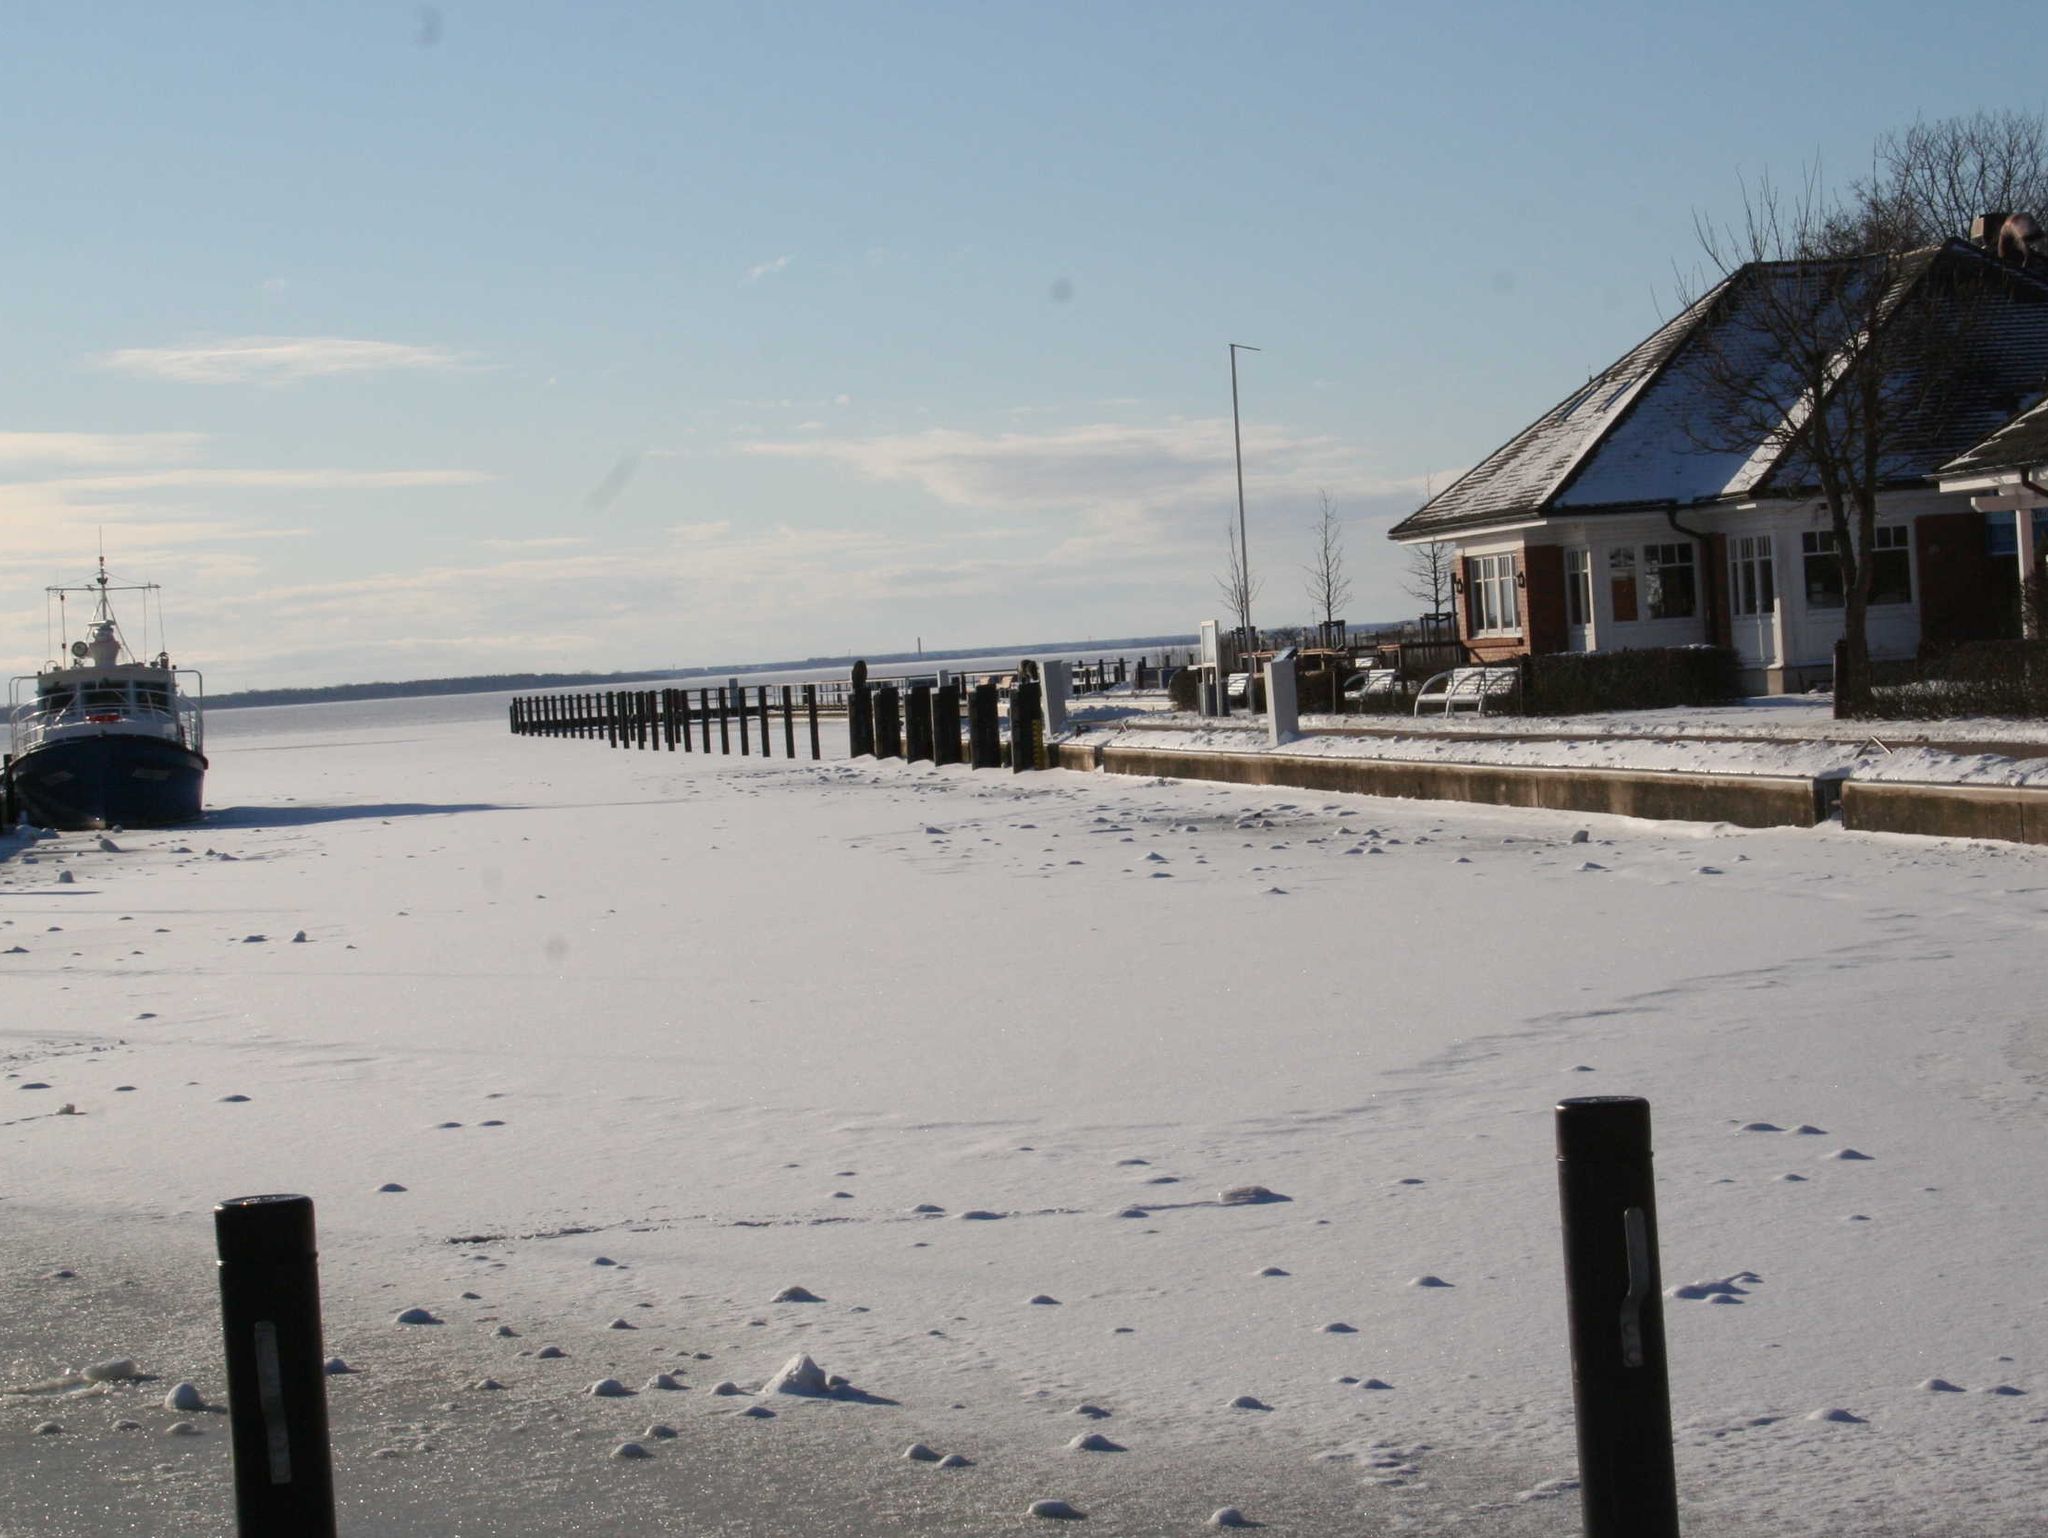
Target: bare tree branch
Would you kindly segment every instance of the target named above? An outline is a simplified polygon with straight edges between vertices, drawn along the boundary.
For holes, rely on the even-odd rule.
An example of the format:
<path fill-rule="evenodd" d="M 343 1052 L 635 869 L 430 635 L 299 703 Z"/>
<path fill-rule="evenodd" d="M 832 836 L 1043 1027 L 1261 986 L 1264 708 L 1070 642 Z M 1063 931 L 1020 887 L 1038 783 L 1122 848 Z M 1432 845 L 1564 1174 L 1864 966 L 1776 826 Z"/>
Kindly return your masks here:
<path fill-rule="evenodd" d="M 1250 579 L 1239 539 L 1235 517 L 1226 516 L 1228 565 L 1225 572 L 1215 579 L 1217 587 L 1235 623 L 1242 627 L 1249 628 L 1251 607 L 1263 588 L 1263 578 Z"/>
<path fill-rule="evenodd" d="M 1345 569 L 1342 525 L 1334 502 L 1326 490 L 1319 492 L 1320 510 L 1312 562 L 1303 569 L 1307 579 L 1306 590 L 1316 611 L 1326 626 L 1337 622 L 1351 594 L 1351 584 Z"/>

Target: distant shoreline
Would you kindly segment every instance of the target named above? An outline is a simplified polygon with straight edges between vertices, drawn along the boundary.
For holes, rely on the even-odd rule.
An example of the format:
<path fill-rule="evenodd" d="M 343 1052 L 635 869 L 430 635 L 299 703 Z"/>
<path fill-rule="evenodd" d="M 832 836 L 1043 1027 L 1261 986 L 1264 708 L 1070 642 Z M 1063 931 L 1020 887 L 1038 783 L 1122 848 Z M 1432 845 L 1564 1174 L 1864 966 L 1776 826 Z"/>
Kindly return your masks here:
<path fill-rule="evenodd" d="M 739 675 L 804 670 L 850 669 L 856 660 L 879 664 L 1041 654 L 1060 655 L 1097 651 L 1104 653 L 1196 645 L 1197 635 L 1183 634 L 1098 640 L 1049 642 L 832 657 L 617 672 L 516 673 L 235 691 L 212 697 L 205 703 L 218 709 L 582 687 L 614 687 L 686 677 Z"/>

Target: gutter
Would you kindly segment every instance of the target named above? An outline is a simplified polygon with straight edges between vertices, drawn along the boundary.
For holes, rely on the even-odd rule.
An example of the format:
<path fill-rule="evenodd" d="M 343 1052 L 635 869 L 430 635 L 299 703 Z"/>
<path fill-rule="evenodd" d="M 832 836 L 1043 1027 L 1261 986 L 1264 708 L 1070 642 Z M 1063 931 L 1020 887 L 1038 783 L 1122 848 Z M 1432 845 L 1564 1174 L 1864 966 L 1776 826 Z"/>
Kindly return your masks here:
<path fill-rule="evenodd" d="M 1697 542 L 1706 558 L 1700 563 L 1704 574 L 1702 598 L 1707 608 L 1708 629 L 1712 645 L 1728 644 L 1719 639 L 1718 591 L 1720 583 L 1719 565 L 1712 557 L 1713 548 L 1709 535 L 1680 524 L 1676 508 L 1668 506 L 1663 510 L 1671 530 Z"/>

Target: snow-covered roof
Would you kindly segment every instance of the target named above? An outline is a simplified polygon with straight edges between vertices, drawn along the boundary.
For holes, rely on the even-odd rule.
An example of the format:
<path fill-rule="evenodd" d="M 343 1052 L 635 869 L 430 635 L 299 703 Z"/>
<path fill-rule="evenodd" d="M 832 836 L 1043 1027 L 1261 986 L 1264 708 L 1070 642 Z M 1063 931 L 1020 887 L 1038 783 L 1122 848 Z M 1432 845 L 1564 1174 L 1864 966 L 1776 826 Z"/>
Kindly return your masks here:
<path fill-rule="evenodd" d="M 1963 454 L 1943 465 L 1940 472 L 1944 479 L 1957 479 L 2005 471 L 2025 471 L 2048 466 L 2048 401 L 2042 401 Z"/>
<path fill-rule="evenodd" d="M 1759 314 L 1805 304 L 1821 317 L 1854 317 L 1858 305 L 1832 303 L 1829 296 L 1856 279 L 1855 263 L 1752 263 L 1742 268 L 1390 531 L 1395 539 L 1415 539 L 1534 519 L 1702 503 L 1804 489 L 1812 480 L 1790 431 L 1809 407 L 1771 345 Z M 1880 268 L 1891 284 L 1883 311 L 1888 323 L 1909 305 L 1946 304 L 1967 290 L 1967 307 L 1957 309 L 1960 363 L 1945 369 L 1938 388 L 1913 390 L 1912 417 L 1889 436 L 1895 450 L 1884 469 L 1889 479 L 1912 482 L 1935 474 L 1952 455 L 2010 421 L 2014 412 L 2038 399 L 2048 374 L 2048 280 L 2010 268 L 1963 242 L 1913 253 L 1902 267 Z M 1712 416 L 1729 375 L 1753 370 L 1753 396 L 1784 404 L 1782 414 L 1739 433 Z M 1988 272 L 2000 280 L 1988 286 L 1957 281 Z"/>

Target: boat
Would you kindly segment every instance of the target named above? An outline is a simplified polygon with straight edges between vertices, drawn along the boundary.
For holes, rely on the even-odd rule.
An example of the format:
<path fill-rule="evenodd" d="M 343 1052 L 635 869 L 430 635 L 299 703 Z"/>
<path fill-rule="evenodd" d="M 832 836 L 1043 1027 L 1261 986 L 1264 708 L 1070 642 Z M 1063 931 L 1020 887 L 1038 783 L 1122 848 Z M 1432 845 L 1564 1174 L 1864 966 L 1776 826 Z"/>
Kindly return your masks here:
<path fill-rule="evenodd" d="M 113 593 L 141 593 L 145 627 L 152 584 L 115 585 L 101 556 L 97 578 L 88 586 L 46 588 L 60 616 L 70 593 L 91 593 L 95 607 L 84 638 L 68 644 L 69 662 L 49 661 L 37 673 L 12 679 L 9 698 L 10 756 L 6 769 L 23 822 L 57 830 L 177 825 L 201 817 L 206 759 L 203 750 L 203 677 L 194 670 L 175 667 L 165 650 L 146 660 L 133 654 L 112 609 Z"/>

